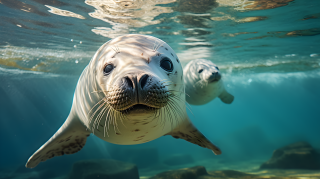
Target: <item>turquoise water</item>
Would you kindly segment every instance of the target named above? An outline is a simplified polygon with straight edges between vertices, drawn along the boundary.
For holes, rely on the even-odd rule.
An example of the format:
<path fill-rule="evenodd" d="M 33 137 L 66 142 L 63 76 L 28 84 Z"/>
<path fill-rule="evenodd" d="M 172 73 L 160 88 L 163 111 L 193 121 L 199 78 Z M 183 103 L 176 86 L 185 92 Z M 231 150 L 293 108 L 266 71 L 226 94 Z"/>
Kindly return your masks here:
<path fill-rule="evenodd" d="M 1 143 L 0 154 L 0 178 L 19 178 L 20 172 L 38 171 L 49 168 L 55 173 L 52 177 L 64 177 L 71 169 L 74 162 L 87 159 L 109 158 L 126 161 L 133 157 L 128 152 L 119 157 L 117 151 L 151 148 L 156 148 L 158 157 L 155 162 L 145 160 L 150 163 L 147 167 L 141 162 L 136 162 L 141 176 L 149 176 L 165 170 L 203 165 L 209 170 L 222 169 L 240 169 L 234 164 L 240 162 L 243 169 L 256 168 L 271 157 L 273 150 L 294 142 L 307 141 L 316 149 L 320 149 L 320 111 L 320 13 L 319 9 L 320 1 L 315 0 L 305 1 L 301 0 L 265 1 L 227 1 L 221 0 L 213 1 L 199 0 L 128 1 L 122 4 L 113 0 L 103 2 L 95 1 L 21 0 L 0 0 L 0 139 Z M 76 84 L 80 74 L 100 46 L 112 38 L 129 33 L 152 35 L 166 41 L 176 52 L 183 66 L 191 60 L 199 58 L 209 59 L 219 66 L 226 89 L 235 96 L 234 103 L 227 105 L 216 99 L 203 106 L 189 106 L 188 116 L 201 132 L 222 150 L 222 155 L 216 156 L 209 150 L 184 141 L 165 136 L 150 142 L 134 146 L 120 146 L 105 142 L 94 136 L 89 137 L 85 146 L 81 151 L 72 155 L 59 156 L 39 164 L 39 169 L 25 170 L 24 165 L 33 152 L 49 139 L 62 124 L 69 113 Z M 194 163 L 173 167 L 162 164 L 163 160 L 175 154 L 186 154 L 193 157 Z"/>

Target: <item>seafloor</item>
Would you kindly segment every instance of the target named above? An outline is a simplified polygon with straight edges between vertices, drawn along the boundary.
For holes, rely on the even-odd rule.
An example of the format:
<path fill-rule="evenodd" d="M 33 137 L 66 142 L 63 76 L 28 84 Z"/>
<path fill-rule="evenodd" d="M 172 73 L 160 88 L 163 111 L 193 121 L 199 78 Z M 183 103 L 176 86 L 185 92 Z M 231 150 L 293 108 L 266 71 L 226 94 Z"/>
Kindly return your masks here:
<path fill-rule="evenodd" d="M 195 161 L 195 162 L 187 164 L 173 166 L 169 166 L 164 164 L 160 162 L 157 164 L 147 168 L 139 169 L 140 179 L 228 179 L 268 179 L 266 178 L 275 179 L 320 179 L 320 170 L 313 170 L 291 169 L 259 169 L 260 165 L 266 160 L 264 159 L 237 161 L 235 162 L 231 161 L 227 161 L 216 160 L 211 158 L 211 159 Z M 26 169 L 29 171 L 27 172 L 23 169 L 18 173 L 19 169 L 9 169 L 0 171 L 0 179 L 45 179 L 48 177 L 51 179 L 69 179 L 69 173 L 62 175 L 54 176 L 56 175 L 54 171 L 48 172 L 44 175 L 41 171 Z M 164 177 L 156 177 L 157 174 L 164 172 L 174 172 L 177 170 L 189 170 L 187 169 L 196 166 L 202 166 L 206 168 L 207 174 L 200 177 L 174 175 L 163 178 Z"/>

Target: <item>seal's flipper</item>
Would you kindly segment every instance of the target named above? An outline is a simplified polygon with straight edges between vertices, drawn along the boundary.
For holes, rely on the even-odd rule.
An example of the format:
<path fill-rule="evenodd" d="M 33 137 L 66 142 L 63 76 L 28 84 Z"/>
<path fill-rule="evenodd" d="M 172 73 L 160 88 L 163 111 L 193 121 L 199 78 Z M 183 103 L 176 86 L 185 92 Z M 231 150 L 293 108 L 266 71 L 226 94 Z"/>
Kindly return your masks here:
<path fill-rule="evenodd" d="M 221 101 L 227 104 L 231 104 L 233 102 L 234 98 L 234 96 L 229 93 L 225 90 L 218 96 L 221 100 Z"/>
<path fill-rule="evenodd" d="M 213 151 L 214 154 L 219 155 L 221 154 L 221 150 L 216 146 L 209 141 L 195 126 L 191 123 L 189 119 L 187 119 L 176 128 L 172 131 L 165 135 L 170 135 L 177 139 L 180 138 L 185 140 L 194 144 L 196 144 L 202 147 L 207 148 Z"/>
<path fill-rule="evenodd" d="M 65 122 L 55 134 L 43 145 L 30 157 L 26 164 L 26 168 L 33 168 L 37 166 L 41 162 L 56 156 L 60 156 L 66 154 L 72 154 L 78 152 L 84 146 L 86 142 L 86 138 L 90 135 L 90 133 L 78 119 L 73 119 L 69 116 Z"/>

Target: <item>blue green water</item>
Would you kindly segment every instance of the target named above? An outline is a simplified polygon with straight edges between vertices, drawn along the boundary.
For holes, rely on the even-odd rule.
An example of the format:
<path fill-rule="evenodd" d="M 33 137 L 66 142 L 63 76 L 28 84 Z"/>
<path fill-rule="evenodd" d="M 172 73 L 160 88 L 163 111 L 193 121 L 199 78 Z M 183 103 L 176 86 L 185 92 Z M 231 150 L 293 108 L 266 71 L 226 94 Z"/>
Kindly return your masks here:
<path fill-rule="evenodd" d="M 215 163 L 206 167 L 212 169 L 223 167 L 234 169 L 230 163 L 260 160 L 265 161 L 271 157 L 273 150 L 288 144 L 299 141 L 308 141 L 315 149 L 320 149 L 320 32 L 320 1 L 316 0 L 305 1 L 301 0 L 265 1 L 239 1 L 172 0 L 162 1 L 133 1 L 133 6 L 110 5 L 107 0 L 99 5 L 94 1 L 22 0 L 0 0 L 0 172 L 3 178 L 11 173 L 15 173 L 16 168 L 23 167 L 30 156 L 55 133 L 65 120 L 71 107 L 74 90 L 79 76 L 97 49 L 104 43 L 114 37 L 129 33 L 137 33 L 155 36 L 167 42 L 176 52 L 183 65 L 193 59 L 204 58 L 213 61 L 221 70 L 226 89 L 235 96 L 234 102 L 228 106 L 217 99 L 203 106 L 190 106 L 189 116 L 198 129 L 222 150 L 222 156 L 216 156 L 210 151 L 180 139 L 175 139 L 170 136 L 165 136 L 153 141 L 135 146 L 119 146 L 105 142 L 94 136 L 89 137 L 84 148 L 76 154 L 57 157 L 41 163 L 39 167 L 60 171 L 55 177 L 64 176 L 69 172 L 73 163 L 80 160 L 102 158 L 115 158 L 115 151 L 127 148 L 157 148 L 159 153 L 159 162 L 175 154 L 190 154 L 196 161 L 183 167 L 190 167 L 207 160 L 219 161 L 221 165 Z M 48 12 L 53 8 L 58 8 L 57 13 Z M 62 16 L 62 10 L 68 10 L 67 16 Z M 145 170 L 141 169 L 140 174 L 150 174 Z"/>

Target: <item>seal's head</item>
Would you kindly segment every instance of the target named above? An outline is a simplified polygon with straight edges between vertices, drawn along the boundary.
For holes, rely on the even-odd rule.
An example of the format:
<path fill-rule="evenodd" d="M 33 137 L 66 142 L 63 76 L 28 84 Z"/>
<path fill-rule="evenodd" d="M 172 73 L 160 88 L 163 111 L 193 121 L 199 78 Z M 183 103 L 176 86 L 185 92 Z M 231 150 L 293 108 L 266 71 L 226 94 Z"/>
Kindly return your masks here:
<path fill-rule="evenodd" d="M 209 60 L 201 59 L 195 59 L 190 62 L 185 66 L 184 70 L 184 75 L 185 91 L 187 95 L 186 99 L 189 104 L 198 105 L 202 105 L 207 103 L 214 99 L 214 98 L 219 97 L 223 102 L 228 104 L 232 103 L 234 97 L 225 90 L 221 76 L 218 66 Z"/>
<path fill-rule="evenodd" d="M 187 68 L 184 68 L 189 71 L 184 74 L 188 76 L 186 77 L 194 82 L 201 83 L 204 85 L 214 84 L 214 83 L 218 82 L 221 78 L 221 74 L 217 65 L 216 65 L 212 62 L 208 60 L 202 59 L 198 59 L 189 63 Z"/>
<path fill-rule="evenodd" d="M 183 79 L 183 71 L 177 56 L 170 46 L 160 39 L 151 36 L 131 34 L 129 35 L 121 36 L 111 40 L 101 47 L 91 61 L 88 69 L 93 70 L 93 79 L 95 82 L 95 91 L 101 91 L 99 99 L 100 104 L 95 106 L 91 113 L 94 112 L 102 105 L 111 116 L 117 115 L 117 118 L 133 120 L 149 120 L 154 119 L 157 115 L 174 112 L 171 118 L 185 110 L 185 102 Z M 170 126 L 173 128 L 176 126 Z"/>

